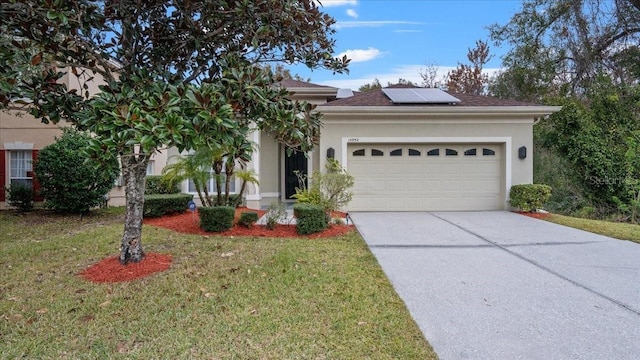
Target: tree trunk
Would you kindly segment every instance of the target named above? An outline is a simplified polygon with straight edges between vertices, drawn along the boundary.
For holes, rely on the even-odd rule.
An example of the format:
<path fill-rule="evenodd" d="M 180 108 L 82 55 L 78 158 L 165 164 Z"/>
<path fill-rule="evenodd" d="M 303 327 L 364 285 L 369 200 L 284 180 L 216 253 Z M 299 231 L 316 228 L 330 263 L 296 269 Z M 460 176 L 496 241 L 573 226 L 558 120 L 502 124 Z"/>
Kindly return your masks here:
<path fill-rule="evenodd" d="M 130 155 L 122 158 L 122 170 L 125 186 L 126 208 L 124 230 L 121 243 L 121 250 L 119 260 L 121 264 L 126 264 L 129 262 L 138 262 L 142 260 L 144 255 L 141 239 L 143 218 L 144 192 L 146 177 L 146 169 L 148 161 L 148 157 L 144 156 L 136 156 Z"/>

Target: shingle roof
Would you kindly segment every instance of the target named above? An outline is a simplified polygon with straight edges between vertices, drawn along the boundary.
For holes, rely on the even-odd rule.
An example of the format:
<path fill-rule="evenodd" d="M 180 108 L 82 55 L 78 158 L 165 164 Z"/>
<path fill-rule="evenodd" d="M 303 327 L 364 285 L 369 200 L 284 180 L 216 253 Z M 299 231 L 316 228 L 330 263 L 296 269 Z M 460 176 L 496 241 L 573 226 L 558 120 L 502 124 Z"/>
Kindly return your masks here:
<path fill-rule="evenodd" d="M 286 88 L 331 88 L 333 87 L 321 85 L 308 82 L 291 79 L 283 79 L 283 80 L 279 82 L 279 84 Z"/>
<path fill-rule="evenodd" d="M 462 101 L 456 105 L 430 104 L 395 104 L 384 94 L 382 90 L 375 90 L 356 94 L 352 97 L 340 99 L 321 105 L 324 106 L 410 106 L 474 106 L 478 107 L 485 106 L 537 106 L 537 104 L 513 100 L 501 99 L 493 97 L 446 92 Z"/>

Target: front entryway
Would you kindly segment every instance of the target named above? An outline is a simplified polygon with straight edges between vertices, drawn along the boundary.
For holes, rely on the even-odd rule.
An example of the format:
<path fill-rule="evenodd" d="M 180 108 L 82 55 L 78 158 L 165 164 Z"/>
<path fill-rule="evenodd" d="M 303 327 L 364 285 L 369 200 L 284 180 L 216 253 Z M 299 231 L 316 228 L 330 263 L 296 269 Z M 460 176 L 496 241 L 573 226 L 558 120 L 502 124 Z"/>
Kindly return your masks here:
<path fill-rule="evenodd" d="M 296 194 L 296 188 L 300 187 L 299 180 L 297 173 L 306 177 L 307 173 L 308 160 L 304 152 L 299 151 L 295 151 L 289 155 L 285 153 L 285 200 L 290 200 L 292 195 Z M 306 180 L 305 185 L 306 187 Z"/>

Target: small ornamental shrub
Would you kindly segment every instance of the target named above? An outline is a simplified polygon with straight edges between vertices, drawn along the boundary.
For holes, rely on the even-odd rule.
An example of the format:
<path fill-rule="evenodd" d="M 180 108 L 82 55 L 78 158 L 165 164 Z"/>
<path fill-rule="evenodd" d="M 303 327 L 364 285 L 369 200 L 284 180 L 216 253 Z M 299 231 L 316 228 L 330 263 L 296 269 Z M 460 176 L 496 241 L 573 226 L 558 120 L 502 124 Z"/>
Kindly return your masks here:
<path fill-rule="evenodd" d="M 285 205 L 281 202 L 274 202 L 270 204 L 270 205 L 265 215 L 266 223 L 266 228 L 270 230 L 274 230 L 278 223 L 286 218 L 286 214 Z"/>
<path fill-rule="evenodd" d="M 62 136 L 56 139 L 56 142 L 43 148 L 40 152 L 34 166 L 34 173 L 40 185 L 40 194 L 45 198 L 44 206 L 59 213 L 82 213 L 87 212 L 92 208 L 103 204 L 105 196 L 113 186 L 118 172 L 118 164 L 115 158 L 93 159 L 84 154 L 84 150 L 88 148 L 91 138 L 88 134 L 71 129 L 64 129 Z"/>
<path fill-rule="evenodd" d="M 298 234 L 305 235 L 323 231 L 328 227 L 328 218 L 324 208 L 318 205 L 304 204 L 295 204 L 293 208 L 296 219 L 296 229 Z"/>
<path fill-rule="evenodd" d="M 529 212 L 541 209 L 551 196 L 551 187 L 543 184 L 524 184 L 520 185 L 515 185 L 510 188 L 510 198 L 509 202 L 511 206 L 522 211 Z"/>
<path fill-rule="evenodd" d="M 314 172 L 311 181 L 311 185 L 308 189 L 305 185 L 306 181 L 305 175 L 297 174 L 300 186 L 292 197 L 296 199 L 298 203 L 303 203 L 322 206 L 327 213 L 337 210 L 346 205 L 350 202 L 353 196 L 351 189 L 354 185 L 355 181 L 354 177 L 344 170 L 338 161 L 334 159 L 327 159 L 326 173 Z"/>
<path fill-rule="evenodd" d="M 180 193 L 180 189 L 175 185 L 173 185 L 163 180 L 163 177 L 159 175 L 147 175 L 146 178 L 145 195 L 158 194 L 175 194 Z"/>
<path fill-rule="evenodd" d="M 235 208 L 228 206 L 219 206 L 215 207 L 202 207 L 197 210 L 200 218 L 200 226 L 202 230 L 209 232 L 220 232 L 228 230 L 232 228 L 235 214 Z"/>
<path fill-rule="evenodd" d="M 180 213 L 186 211 L 188 207 L 188 203 L 193 200 L 193 195 L 187 194 L 155 194 L 153 195 L 145 195 L 145 199 L 143 211 L 143 216 L 148 218 L 161 216 L 174 213 Z"/>
<path fill-rule="evenodd" d="M 238 223 L 243 226 L 249 228 L 253 226 L 258 220 L 258 212 L 248 211 L 246 212 L 241 213 Z"/>
<path fill-rule="evenodd" d="M 32 210 L 34 206 L 33 199 L 33 191 L 32 187 L 24 184 L 16 183 L 6 188 L 7 197 L 7 201 L 10 206 L 16 207 L 19 212 L 27 212 Z"/>

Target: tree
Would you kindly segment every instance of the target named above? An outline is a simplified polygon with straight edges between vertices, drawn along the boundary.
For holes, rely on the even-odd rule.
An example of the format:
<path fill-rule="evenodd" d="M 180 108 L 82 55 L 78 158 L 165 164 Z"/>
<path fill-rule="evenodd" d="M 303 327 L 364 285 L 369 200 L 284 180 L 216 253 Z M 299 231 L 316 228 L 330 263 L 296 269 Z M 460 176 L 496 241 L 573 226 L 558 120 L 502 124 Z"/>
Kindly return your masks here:
<path fill-rule="evenodd" d="M 49 208 L 61 213 L 81 213 L 88 212 L 91 208 L 99 205 L 104 201 L 104 197 L 112 187 L 118 173 L 118 165 L 116 161 L 100 161 L 88 159 L 83 155 L 83 150 L 89 146 L 90 136 L 66 127 L 62 135 L 52 144 L 42 149 L 34 166 L 36 177 L 40 185 L 40 191 L 45 201 L 45 207 Z"/>
<path fill-rule="evenodd" d="M 362 92 L 366 92 L 376 90 L 378 90 L 382 88 L 382 86 L 379 80 L 376 77 L 371 83 L 365 84 L 359 87 L 358 90 L 358 91 Z"/>
<path fill-rule="evenodd" d="M 449 92 L 461 93 L 479 95 L 485 94 L 487 85 L 489 81 L 488 75 L 482 72 L 484 65 L 492 58 L 489 54 L 489 48 L 486 41 L 478 40 L 474 49 L 469 48 L 467 55 L 470 65 L 459 63 L 456 69 L 450 71 L 447 75 L 447 88 Z"/>
<path fill-rule="evenodd" d="M 360 86 L 359 90 L 357 91 L 365 92 L 369 91 L 378 90 L 382 88 L 382 85 L 378 79 L 376 78 L 373 82 Z M 417 87 L 417 84 L 416 84 L 409 80 L 403 78 L 399 78 L 397 82 L 395 84 L 390 82 L 387 82 L 387 87 L 388 87 L 396 85 L 401 85 L 413 87 Z"/>
<path fill-rule="evenodd" d="M 146 165 L 154 152 L 163 147 L 176 146 L 180 151 L 202 147 L 216 148 L 231 142 L 253 122 L 257 128 L 269 131 L 289 148 L 311 149 L 317 140 L 321 118 L 308 103 L 289 101 L 287 90 L 274 87 L 272 75 L 254 65 L 264 62 L 303 63 L 309 67 L 322 67 L 338 72 L 345 71 L 349 60 L 333 58 L 333 19 L 320 11 L 314 0 L 199 1 L 119 0 L 58 2 L 29 0 L 23 1 L 10 0 L 0 4 L 0 29 L 6 45 L 0 49 L 0 102 L 6 107 L 10 99 L 22 97 L 32 100 L 26 110 L 44 122 L 66 120 L 95 135 L 90 144 L 93 153 L 111 154 L 120 158 L 125 185 L 126 203 L 125 225 L 121 243 L 120 262 L 143 260 L 141 240 Z M 88 90 L 88 81 L 99 76 L 107 83 L 96 96 L 90 97 L 88 92 L 69 88 L 59 80 L 68 75 L 81 83 L 80 90 Z M 33 66 L 40 66 L 39 71 L 27 72 Z"/>
<path fill-rule="evenodd" d="M 309 82 L 312 80 L 309 78 L 304 79 L 301 75 L 297 74 L 291 74 L 291 71 L 282 64 L 279 63 L 272 67 L 268 63 L 264 68 L 268 71 L 273 73 L 276 80 L 285 79 L 289 79 L 296 80 L 304 82 Z"/>
<path fill-rule="evenodd" d="M 530 86 L 535 90 L 545 85 L 560 95 L 583 95 L 593 81 L 602 74 L 607 74 L 619 84 L 631 84 L 638 80 L 638 68 L 640 49 L 638 45 L 640 37 L 640 3 L 636 0 L 525 0 L 520 12 L 514 15 L 506 25 L 495 24 L 490 27 L 491 38 L 499 45 L 503 43 L 510 45 L 511 49 L 503 59 L 503 66 L 509 70 L 503 82 L 508 82 L 517 78 L 518 92 L 532 98 Z M 634 71 L 628 71 L 629 64 L 635 64 Z"/>
<path fill-rule="evenodd" d="M 438 66 L 432 63 L 427 65 L 426 69 L 420 69 L 419 74 L 423 80 L 422 87 L 429 88 L 441 88 L 446 79 L 438 79 Z"/>

